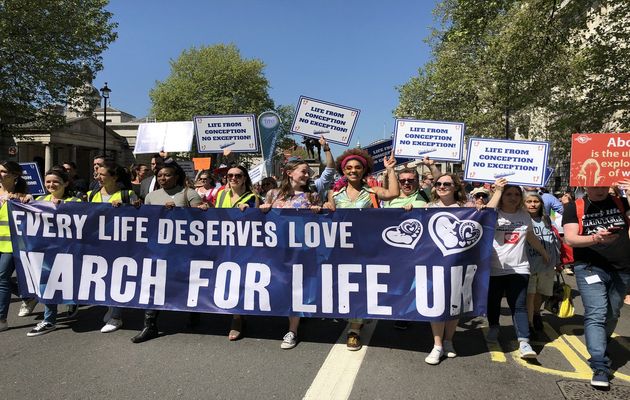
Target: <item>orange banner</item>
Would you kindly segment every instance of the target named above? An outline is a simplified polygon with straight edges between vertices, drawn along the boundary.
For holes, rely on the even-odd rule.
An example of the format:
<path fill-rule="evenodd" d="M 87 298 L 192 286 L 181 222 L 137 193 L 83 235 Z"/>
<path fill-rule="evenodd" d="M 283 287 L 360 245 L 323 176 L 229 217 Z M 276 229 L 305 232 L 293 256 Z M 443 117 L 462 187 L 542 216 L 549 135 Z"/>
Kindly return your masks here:
<path fill-rule="evenodd" d="M 570 181 L 570 186 L 610 186 L 621 180 L 630 179 L 630 133 L 592 133 L 588 134 L 572 134 Z"/>
<path fill-rule="evenodd" d="M 194 165 L 195 170 L 198 171 L 206 169 L 210 169 L 211 163 L 211 158 L 207 157 L 202 157 L 204 158 L 197 157 L 199 158 L 192 158 Z"/>

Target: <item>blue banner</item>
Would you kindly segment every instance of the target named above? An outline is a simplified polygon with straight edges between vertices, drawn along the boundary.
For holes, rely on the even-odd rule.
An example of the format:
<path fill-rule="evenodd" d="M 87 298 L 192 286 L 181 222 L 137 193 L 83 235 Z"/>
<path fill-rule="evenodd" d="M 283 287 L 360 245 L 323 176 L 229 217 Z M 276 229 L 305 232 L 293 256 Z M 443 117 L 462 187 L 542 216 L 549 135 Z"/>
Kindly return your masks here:
<path fill-rule="evenodd" d="M 278 114 L 273 111 L 266 111 L 258 116 L 258 129 L 260 137 L 261 148 L 263 159 L 265 163 L 266 173 L 268 174 L 272 167 L 271 162 L 273 156 L 277 145 L 277 141 L 281 125 L 281 120 Z"/>
<path fill-rule="evenodd" d="M 369 145 L 363 148 L 372 157 L 374 161 L 373 168 L 373 173 L 377 173 L 385 170 L 384 163 L 384 158 L 390 156 L 392 152 L 393 144 L 393 139 L 386 139 Z M 406 162 L 413 160 L 413 159 L 404 157 L 400 157 L 396 156 L 395 159 L 399 165 Z"/>
<path fill-rule="evenodd" d="M 421 320 L 437 320 L 485 314 L 496 211 L 470 208 L 441 208 L 406 211 L 399 209 L 341 209 L 330 213 L 316 214 L 309 210 L 272 209 L 266 214 L 257 209 L 211 209 L 207 211 L 185 208 L 168 209 L 158 206 L 142 206 L 138 209 L 127 205 L 116 208 L 108 204 L 67 203 L 56 206 L 42 202 L 26 204 L 10 202 L 10 222 L 20 294 L 25 297 L 37 297 L 44 303 L 69 303 L 110 305 L 136 308 L 260 315 Z"/>
<path fill-rule="evenodd" d="M 28 193 L 35 196 L 45 194 L 44 185 L 39 170 L 37 163 L 33 162 L 22 162 L 24 163 L 19 163 L 23 170 L 22 177 L 26 180 L 28 189 Z"/>

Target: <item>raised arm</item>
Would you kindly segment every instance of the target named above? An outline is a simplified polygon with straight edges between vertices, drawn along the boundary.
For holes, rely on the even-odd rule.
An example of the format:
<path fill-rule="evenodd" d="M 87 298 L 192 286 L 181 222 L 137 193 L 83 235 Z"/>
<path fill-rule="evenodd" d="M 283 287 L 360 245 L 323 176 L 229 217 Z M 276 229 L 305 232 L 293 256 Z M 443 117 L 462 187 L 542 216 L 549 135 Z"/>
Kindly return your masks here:
<path fill-rule="evenodd" d="M 398 197 L 400 194 L 399 184 L 394 168 L 396 164 L 396 160 L 393 153 L 389 157 L 385 157 L 383 161 L 386 168 L 387 178 L 387 189 L 381 187 L 377 187 L 373 188 L 379 199 L 384 201 L 391 200 Z"/>
<path fill-rule="evenodd" d="M 497 208 L 498 206 L 503 193 L 503 191 L 508 182 L 505 178 L 500 178 L 495 181 L 495 190 L 492 197 L 486 206 L 488 208 Z"/>

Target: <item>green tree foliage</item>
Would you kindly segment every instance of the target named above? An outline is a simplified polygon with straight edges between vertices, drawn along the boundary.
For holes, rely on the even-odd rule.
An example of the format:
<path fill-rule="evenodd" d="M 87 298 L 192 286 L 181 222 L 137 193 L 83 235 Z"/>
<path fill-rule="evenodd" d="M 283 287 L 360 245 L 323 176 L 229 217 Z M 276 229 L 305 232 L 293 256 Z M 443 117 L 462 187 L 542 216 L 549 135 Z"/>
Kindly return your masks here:
<path fill-rule="evenodd" d="M 610 129 L 611 120 L 616 122 L 615 128 L 628 129 L 628 91 L 630 83 L 630 52 L 628 48 L 630 29 L 630 2 L 583 0 L 558 1 L 541 0 L 444 0 L 434 11 L 442 24 L 429 39 L 433 53 L 433 59 L 420 69 L 418 74 L 399 88 L 400 100 L 395 115 L 466 122 L 469 135 L 505 138 L 506 114 L 510 117 L 510 138 L 517 131 L 522 136 L 534 139 L 546 139 L 566 142 L 568 133 L 585 130 L 596 131 Z"/>
<path fill-rule="evenodd" d="M 66 104 L 69 95 L 91 80 L 96 72 L 102 69 L 101 54 L 116 37 L 114 30 L 117 24 L 110 21 L 112 14 L 104 10 L 108 0 L 0 0 L 0 130 L 5 131 L 17 125 L 26 123 L 45 126 L 50 126 L 62 121 L 61 115 L 55 112 L 57 108 Z"/>
<path fill-rule="evenodd" d="M 248 60 L 242 58 L 236 45 L 216 45 L 208 47 L 193 48 L 183 51 L 177 60 L 171 60 L 171 74 L 165 81 L 157 82 L 150 94 L 152 102 L 152 112 L 158 120 L 167 121 L 190 120 L 196 115 L 222 115 L 252 113 L 257 114 L 273 108 L 273 103 L 268 94 L 269 83 L 263 73 L 264 63 L 258 59 Z"/>

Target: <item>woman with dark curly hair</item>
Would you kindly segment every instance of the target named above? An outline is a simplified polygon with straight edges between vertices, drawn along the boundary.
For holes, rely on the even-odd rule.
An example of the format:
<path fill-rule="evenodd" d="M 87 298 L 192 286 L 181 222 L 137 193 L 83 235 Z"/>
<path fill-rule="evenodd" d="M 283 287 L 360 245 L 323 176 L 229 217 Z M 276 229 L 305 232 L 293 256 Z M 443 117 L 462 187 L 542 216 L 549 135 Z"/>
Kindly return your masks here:
<path fill-rule="evenodd" d="M 336 161 L 337 169 L 343 176 L 328 193 L 328 201 L 324 204 L 324 208 L 328 208 L 334 211 L 337 208 L 378 208 L 380 200 L 385 201 L 396 198 L 400 195 L 398 180 L 394 170 L 396 161 L 393 155 L 384 158 L 384 164 L 386 168 L 387 182 L 386 188 L 376 186 L 372 188 L 367 185 L 366 179 L 373 169 L 373 158 L 364 150 L 355 148 L 346 151 L 339 156 Z M 362 346 L 360 339 L 360 331 L 363 321 L 362 319 L 350 319 L 350 328 L 347 339 L 347 349 L 353 351 L 359 350 Z"/>

